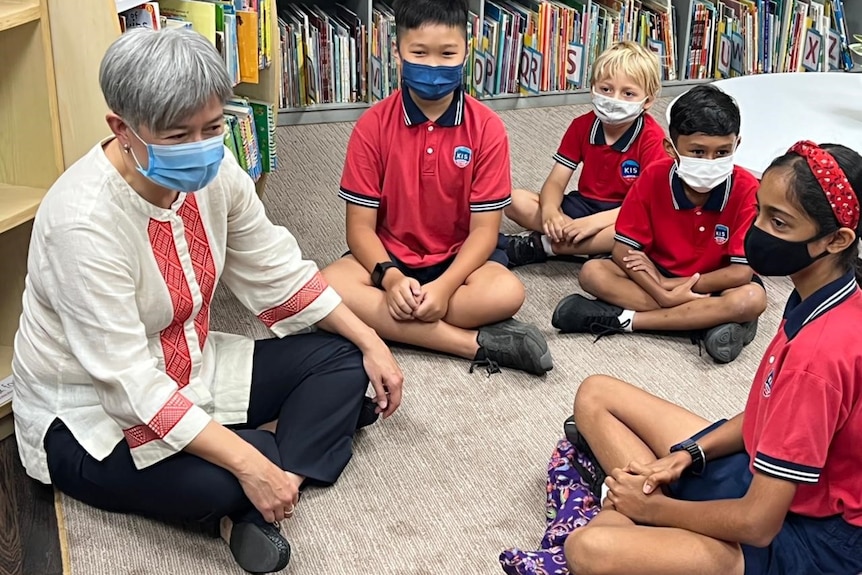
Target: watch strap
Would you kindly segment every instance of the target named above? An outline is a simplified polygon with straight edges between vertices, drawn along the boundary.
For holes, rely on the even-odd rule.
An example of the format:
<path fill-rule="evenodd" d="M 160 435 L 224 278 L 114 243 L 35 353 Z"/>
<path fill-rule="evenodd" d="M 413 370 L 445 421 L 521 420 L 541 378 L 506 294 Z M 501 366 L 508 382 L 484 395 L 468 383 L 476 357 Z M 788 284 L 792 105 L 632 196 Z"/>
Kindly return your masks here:
<path fill-rule="evenodd" d="M 672 453 L 679 451 L 686 451 L 691 455 L 692 463 L 688 470 L 694 475 L 702 475 L 706 467 L 706 460 L 705 453 L 701 446 L 695 441 L 692 439 L 688 439 L 671 447 L 669 451 Z"/>
<path fill-rule="evenodd" d="M 379 289 L 383 289 L 382 283 L 386 273 L 390 268 L 397 267 L 395 263 L 391 261 L 387 261 L 376 264 L 372 272 L 371 277 L 372 284 Z"/>

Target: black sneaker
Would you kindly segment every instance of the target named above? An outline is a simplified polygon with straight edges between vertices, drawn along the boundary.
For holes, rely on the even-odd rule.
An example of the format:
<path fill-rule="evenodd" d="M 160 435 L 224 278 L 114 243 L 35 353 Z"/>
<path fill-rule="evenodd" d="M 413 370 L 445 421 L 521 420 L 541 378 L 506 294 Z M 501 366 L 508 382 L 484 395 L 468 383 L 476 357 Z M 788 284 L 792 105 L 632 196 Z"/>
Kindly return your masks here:
<path fill-rule="evenodd" d="M 541 242 L 541 234 L 538 232 L 528 232 L 521 234 L 516 234 L 506 235 L 507 242 L 505 250 L 509 260 L 509 267 L 515 267 L 525 265 L 546 262 L 547 256 Z"/>
<path fill-rule="evenodd" d="M 602 486 L 607 476 L 588 444 L 581 434 L 579 433 L 573 415 L 565 420 L 564 425 L 564 430 L 567 440 L 582 454 L 587 458 L 592 465 L 593 469 L 592 471 L 583 467 L 575 458 L 572 462 L 573 466 L 585 482 L 596 499 L 601 498 Z"/>
<path fill-rule="evenodd" d="M 360 430 L 373 424 L 379 419 L 379 413 L 376 412 L 377 405 L 372 398 L 366 396 L 363 398 L 359 416 L 356 427 L 356 430 Z"/>
<path fill-rule="evenodd" d="M 721 364 L 730 363 L 739 356 L 745 344 L 744 343 L 747 330 L 743 325 L 736 323 L 726 323 L 706 330 L 702 337 L 703 346 L 716 363 Z"/>
<path fill-rule="evenodd" d="M 286 567 L 290 560 L 291 550 L 289 543 L 282 535 L 277 523 L 261 525 L 254 523 L 247 522 L 234 524 L 230 536 L 229 547 L 238 565 L 249 573 L 270 573 L 280 571 Z"/>
<path fill-rule="evenodd" d="M 742 324 L 744 331 L 743 345 L 746 346 L 750 344 L 755 338 L 757 333 L 758 325 L 758 319 L 756 318 L 755 320 L 748 322 Z"/>
<path fill-rule="evenodd" d="M 628 324 L 624 325 L 618 320 L 623 311 L 620 307 L 598 300 L 592 300 L 578 294 L 573 294 L 560 301 L 552 315 L 552 325 L 563 333 L 591 333 L 597 335 L 597 339 L 605 335 L 624 332 Z"/>
<path fill-rule="evenodd" d="M 471 367 L 471 371 L 478 366 L 487 366 L 489 375 L 500 370 L 498 366 L 521 370 L 534 375 L 541 375 L 553 369 L 553 360 L 545 338 L 534 325 L 512 319 L 483 327 L 478 330 L 477 341 L 481 349 Z"/>

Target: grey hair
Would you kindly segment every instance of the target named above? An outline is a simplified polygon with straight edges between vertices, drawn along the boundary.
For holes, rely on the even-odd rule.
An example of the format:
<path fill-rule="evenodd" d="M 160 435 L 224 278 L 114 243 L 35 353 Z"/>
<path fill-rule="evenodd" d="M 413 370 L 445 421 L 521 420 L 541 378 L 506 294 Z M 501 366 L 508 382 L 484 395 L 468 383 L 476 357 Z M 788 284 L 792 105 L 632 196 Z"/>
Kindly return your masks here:
<path fill-rule="evenodd" d="M 122 34 L 108 49 L 101 63 L 99 78 L 103 95 L 110 110 L 121 117 L 135 129 L 143 126 L 155 131 L 168 130 L 199 111 L 215 97 L 224 102 L 233 95 L 232 84 L 223 60 L 213 45 L 199 33 L 186 29 L 165 29 L 160 31 L 138 28 Z"/>

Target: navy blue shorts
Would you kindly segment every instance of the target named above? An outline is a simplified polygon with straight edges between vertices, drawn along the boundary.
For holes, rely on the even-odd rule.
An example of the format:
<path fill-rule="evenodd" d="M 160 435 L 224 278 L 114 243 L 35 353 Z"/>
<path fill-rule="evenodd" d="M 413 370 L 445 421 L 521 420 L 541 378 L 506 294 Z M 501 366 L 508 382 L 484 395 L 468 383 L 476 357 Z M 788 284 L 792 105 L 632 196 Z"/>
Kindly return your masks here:
<path fill-rule="evenodd" d="M 621 202 L 609 202 L 583 197 L 578 191 L 572 191 L 564 196 L 561 206 L 563 213 L 572 219 L 576 219 L 617 208 L 621 206 Z"/>
<path fill-rule="evenodd" d="M 429 283 L 439 278 L 450 266 L 456 257 L 454 256 L 441 263 L 425 267 L 411 267 L 399 260 L 391 254 L 389 254 L 391 260 L 396 266 L 405 276 L 416 279 L 422 285 Z M 496 262 L 506 267 L 509 265 L 509 259 L 505 251 L 498 248 L 489 257 L 488 261 Z M 347 251 L 342 257 L 350 255 L 350 251 Z"/>
<path fill-rule="evenodd" d="M 763 548 L 741 545 L 745 563 L 745 575 L 856 575 L 862 572 L 862 528 L 851 525 L 838 516 L 823 518 L 814 518 L 788 513 L 780 532 L 768 547 Z M 703 476 L 686 475 L 677 482 L 669 486 L 670 496 L 681 500 L 698 501 L 739 498 L 744 496 L 752 479 L 748 456 L 745 452 L 710 461 Z M 725 422 L 722 419 L 692 437 L 697 440 Z"/>

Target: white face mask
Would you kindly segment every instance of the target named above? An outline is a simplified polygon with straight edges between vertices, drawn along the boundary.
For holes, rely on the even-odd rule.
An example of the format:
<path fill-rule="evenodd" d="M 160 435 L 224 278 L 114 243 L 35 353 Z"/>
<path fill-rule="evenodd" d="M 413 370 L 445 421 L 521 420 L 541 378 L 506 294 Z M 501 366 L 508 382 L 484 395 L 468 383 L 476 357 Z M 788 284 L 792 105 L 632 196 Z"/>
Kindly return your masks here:
<path fill-rule="evenodd" d="M 734 165 L 734 159 L 733 154 L 714 159 L 706 159 L 683 156 L 677 152 L 678 156 L 677 165 L 677 173 L 684 182 L 695 192 L 703 194 L 707 193 L 725 181 L 731 175 Z"/>
<path fill-rule="evenodd" d="M 592 95 L 592 101 L 596 115 L 603 123 L 611 125 L 618 125 L 633 121 L 642 113 L 646 99 L 636 102 L 620 100 L 593 92 Z"/>

